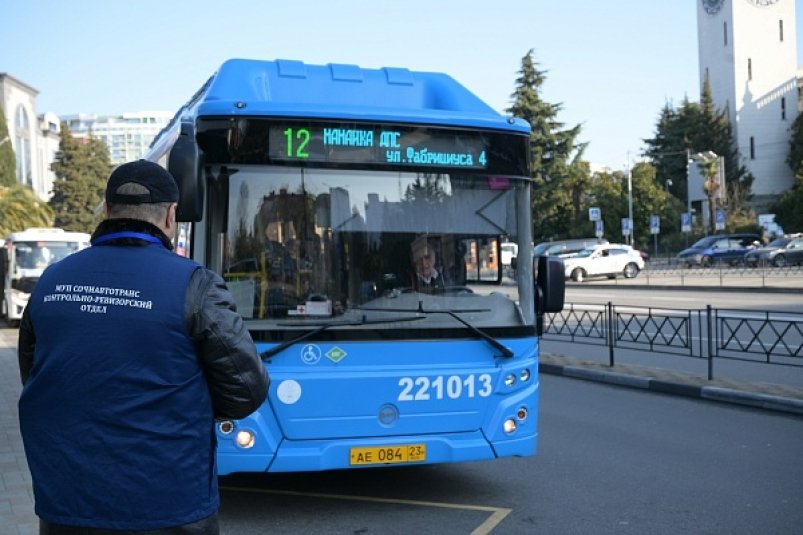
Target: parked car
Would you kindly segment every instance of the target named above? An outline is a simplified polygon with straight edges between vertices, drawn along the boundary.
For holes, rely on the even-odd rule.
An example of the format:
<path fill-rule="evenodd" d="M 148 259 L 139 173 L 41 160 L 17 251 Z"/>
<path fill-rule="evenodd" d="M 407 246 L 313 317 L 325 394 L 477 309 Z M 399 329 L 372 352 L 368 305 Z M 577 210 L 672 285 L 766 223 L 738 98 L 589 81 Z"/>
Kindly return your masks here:
<path fill-rule="evenodd" d="M 689 267 L 697 265 L 707 267 L 717 263 L 727 263 L 733 265 L 738 265 L 743 261 L 745 254 L 759 242 L 760 236 L 756 234 L 746 233 L 742 234 L 725 234 L 708 236 L 697 241 L 690 247 L 678 253 L 678 259 L 681 264 Z"/>
<path fill-rule="evenodd" d="M 784 237 L 775 240 L 764 246 L 748 251 L 744 257 L 744 261 L 746 265 L 753 267 L 760 265 L 771 265 L 777 267 L 783 267 L 791 265 L 803 264 L 803 237 L 792 238 L 790 237 Z"/>
<path fill-rule="evenodd" d="M 533 252 L 533 257 L 546 256 L 557 256 L 562 258 L 566 258 L 574 256 L 587 248 L 600 244 L 605 244 L 609 243 L 607 239 L 589 238 L 582 238 L 580 239 L 560 240 L 540 243 L 535 246 Z"/>
<path fill-rule="evenodd" d="M 565 276 L 577 282 L 581 282 L 590 277 L 605 276 L 612 278 L 622 275 L 626 278 L 635 278 L 645 265 L 639 251 L 628 245 L 618 244 L 599 244 L 583 250 L 575 256 L 564 259 Z"/>

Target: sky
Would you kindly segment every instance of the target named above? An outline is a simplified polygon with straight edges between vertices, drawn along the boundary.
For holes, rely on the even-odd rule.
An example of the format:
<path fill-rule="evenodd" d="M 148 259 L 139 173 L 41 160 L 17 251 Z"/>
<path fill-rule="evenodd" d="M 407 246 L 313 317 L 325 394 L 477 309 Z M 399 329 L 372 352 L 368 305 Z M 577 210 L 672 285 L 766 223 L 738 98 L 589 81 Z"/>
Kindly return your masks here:
<path fill-rule="evenodd" d="M 644 149 L 643 139 L 654 137 L 658 115 L 667 102 L 676 107 L 686 98 L 699 100 L 696 19 L 696 0 L 484 0 L 320 0 L 290 1 L 263 0 L 216 2 L 209 0 L 7 0 L 0 5 L 0 70 L 39 90 L 36 113 L 119 115 L 125 112 L 160 110 L 176 112 L 227 58 L 292 59 L 312 64 L 345 63 L 367 68 L 402 67 L 417 71 L 446 72 L 501 113 L 509 106 L 522 59 L 532 48 L 537 67 L 547 73 L 540 95 L 546 102 L 562 105 L 557 118 L 567 127 L 581 125 L 580 141 L 589 143 L 583 159 L 618 170 L 640 157 Z"/>

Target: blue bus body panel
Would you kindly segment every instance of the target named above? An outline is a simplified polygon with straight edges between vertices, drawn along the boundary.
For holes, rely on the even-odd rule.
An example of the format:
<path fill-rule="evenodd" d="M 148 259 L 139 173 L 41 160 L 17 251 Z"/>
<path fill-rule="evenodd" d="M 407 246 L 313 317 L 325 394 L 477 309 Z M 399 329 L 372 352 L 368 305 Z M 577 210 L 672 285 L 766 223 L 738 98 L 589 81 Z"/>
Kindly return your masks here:
<path fill-rule="evenodd" d="M 262 61 L 258 60 L 232 59 L 223 64 L 199 99 L 193 104 L 195 117 L 228 116 L 261 116 L 432 124 L 441 126 L 470 127 L 529 133 L 530 128 L 526 121 L 501 115 L 448 75 L 440 73 L 418 72 L 400 68 L 367 69 L 345 64 L 311 65 L 291 60 Z"/>
<path fill-rule="evenodd" d="M 257 438 L 253 448 L 243 449 L 234 444 L 235 433 L 219 435 L 218 468 L 220 474 L 242 471 L 300 471 L 350 468 L 349 448 L 426 444 L 426 464 L 490 459 L 503 456 L 534 454 L 538 403 L 537 342 L 535 338 L 500 340 L 514 351 L 516 358 L 499 357 L 485 341 L 465 340 L 396 342 L 392 344 L 369 342 L 325 342 L 292 346 L 276 356 L 267 364 L 272 380 L 268 401 L 254 414 L 235 423 L 236 427 L 253 431 Z M 515 416 L 523 406 L 530 416 L 520 421 L 514 433 L 505 432 L 502 422 Z M 268 348 L 270 344 L 258 344 L 260 352 Z M 512 385 L 505 383 L 510 376 L 517 378 Z"/>

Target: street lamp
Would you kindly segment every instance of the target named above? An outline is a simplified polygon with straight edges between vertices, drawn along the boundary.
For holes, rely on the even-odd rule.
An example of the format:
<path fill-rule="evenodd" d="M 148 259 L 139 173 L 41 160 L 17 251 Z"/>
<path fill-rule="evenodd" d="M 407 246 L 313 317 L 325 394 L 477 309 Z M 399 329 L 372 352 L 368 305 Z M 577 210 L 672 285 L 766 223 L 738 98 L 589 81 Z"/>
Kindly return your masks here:
<path fill-rule="evenodd" d="M 673 181 L 671 179 L 667 179 L 665 183 L 665 191 L 668 196 L 669 194 L 669 187 L 673 185 Z"/>

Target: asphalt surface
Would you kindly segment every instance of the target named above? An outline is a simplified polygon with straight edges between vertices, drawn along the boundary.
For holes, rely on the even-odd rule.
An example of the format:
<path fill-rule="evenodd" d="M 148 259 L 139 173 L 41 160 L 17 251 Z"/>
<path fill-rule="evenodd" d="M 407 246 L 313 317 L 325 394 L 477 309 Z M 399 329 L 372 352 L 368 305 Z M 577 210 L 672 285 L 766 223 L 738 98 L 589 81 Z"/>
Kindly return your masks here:
<path fill-rule="evenodd" d="M 698 398 L 714 402 L 738 404 L 771 411 L 803 414 L 803 388 L 792 385 L 737 381 L 721 378 L 710 381 L 705 377 L 672 370 L 617 364 L 612 367 L 602 363 L 583 360 L 565 355 L 541 353 L 540 373 L 551 374 L 668 394 Z M 17 329 L 0 328 L 0 435 L 0 535 L 34 535 L 38 533 L 38 521 L 33 512 L 33 499 L 30 477 L 19 433 L 17 402 L 21 389 L 16 353 Z"/>

